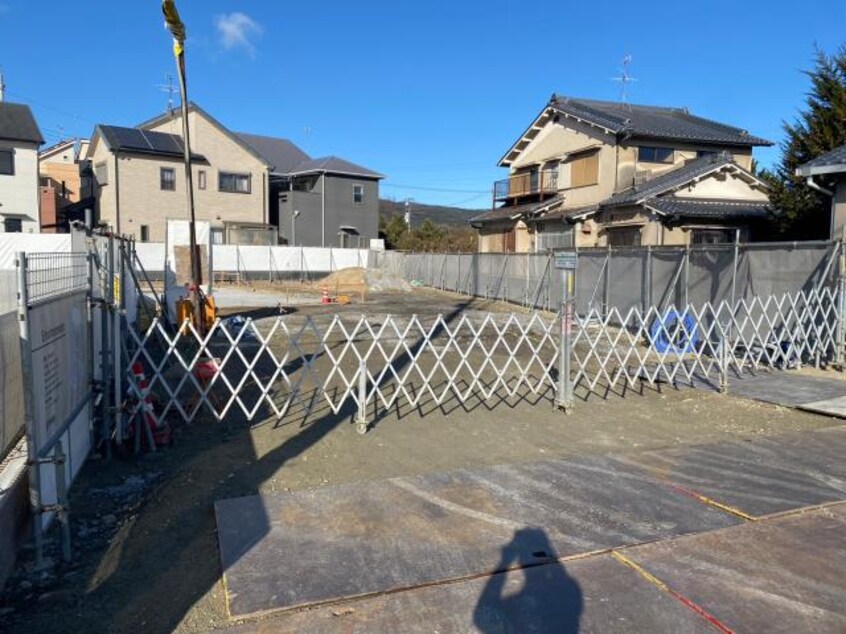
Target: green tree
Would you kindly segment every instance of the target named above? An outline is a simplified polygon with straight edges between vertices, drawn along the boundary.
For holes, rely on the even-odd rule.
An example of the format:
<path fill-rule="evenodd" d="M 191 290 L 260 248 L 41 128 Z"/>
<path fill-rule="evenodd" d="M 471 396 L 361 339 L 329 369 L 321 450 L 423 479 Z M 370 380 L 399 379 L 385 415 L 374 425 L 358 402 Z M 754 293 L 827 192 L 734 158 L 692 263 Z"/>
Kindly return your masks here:
<path fill-rule="evenodd" d="M 846 46 L 842 46 L 833 56 L 817 49 L 814 69 L 806 72 L 811 81 L 811 89 L 806 98 L 805 108 L 801 111 L 793 123 L 784 123 L 785 138 L 780 145 L 783 156 L 773 170 L 762 170 L 761 177 L 770 185 L 770 200 L 780 212 L 778 228 L 782 238 L 793 240 L 827 238 L 829 229 L 830 199 L 807 186 L 804 179 L 795 175 L 795 171 L 798 166 L 826 152 L 846 143 Z"/>

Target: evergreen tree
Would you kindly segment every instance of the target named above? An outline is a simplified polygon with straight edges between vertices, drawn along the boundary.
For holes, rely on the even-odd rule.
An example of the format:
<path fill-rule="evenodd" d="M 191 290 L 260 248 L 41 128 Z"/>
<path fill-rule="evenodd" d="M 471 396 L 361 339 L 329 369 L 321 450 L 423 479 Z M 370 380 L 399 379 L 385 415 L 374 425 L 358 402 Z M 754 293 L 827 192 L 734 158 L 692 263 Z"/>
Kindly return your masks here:
<path fill-rule="evenodd" d="M 792 240 L 827 238 L 829 233 L 830 199 L 807 186 L 804 178 L 795 176 L 796 168 L 820 155 L 846 143 L 846 46 L 842 46 L 834 55 L 829 56 L 823 51 L 817 49 L 815 68 L 806 72 L 811 81 L 811 89 L 807 96 L 805 108 L 792 123 L 784 122 L 785 140 L 781 142 L 782 158 L 773 171 L 763 170 L 761 176 L 770 185 L 770 200 L 779 212 L 779 231 L 782 238 Z"/>

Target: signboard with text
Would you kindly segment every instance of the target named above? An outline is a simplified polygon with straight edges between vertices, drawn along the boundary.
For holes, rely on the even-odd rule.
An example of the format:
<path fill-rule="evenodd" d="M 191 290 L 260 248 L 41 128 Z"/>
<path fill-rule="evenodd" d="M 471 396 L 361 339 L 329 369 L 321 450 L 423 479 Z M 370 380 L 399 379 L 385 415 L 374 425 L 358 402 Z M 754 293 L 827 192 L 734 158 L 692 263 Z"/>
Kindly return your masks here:
<path fill-rule="evenodd" d="M 558 251 L 554 253 L 554 265 L 556 269 L 563 270 L 576 270 L 578 265 L 578 253 L 574 251 Z"/>
<path fill-rule="evenodd" d="M 87 378 L 88 332 L 86 318 L 86 293 L 76 293 L 32 308 L 29 313 L 32 362 L 32 383 L 35 420 L 36 444 L 39 450 L 52 439 L 86 397 L 88 392 Z"/>

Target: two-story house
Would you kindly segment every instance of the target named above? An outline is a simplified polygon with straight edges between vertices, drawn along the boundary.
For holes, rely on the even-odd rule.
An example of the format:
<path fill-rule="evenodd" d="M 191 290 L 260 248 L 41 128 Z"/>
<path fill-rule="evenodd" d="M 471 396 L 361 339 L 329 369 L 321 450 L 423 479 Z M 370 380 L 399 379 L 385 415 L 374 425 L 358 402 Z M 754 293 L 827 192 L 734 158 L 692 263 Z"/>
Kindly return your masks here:
<path fill-rule="evenodd" d="M 49 233 L 65 232 L 69 230 L 68 220 L 84 218 L 84 207 L 93 208 L 89 162 L 80 158 L 87 149 L 85 143 L 80 143 L 78 139 L 67 139 L 59 142 L 41 151 L 39 155 L 41 231 Z"/>
<path fill-rule="evenodd" d="M 39 232 L 39 195 L 38 150 L 43 141 L 42 135 L 29 107 L 25 105 L 2 101 L 0 95 L 0 232 Z"/>
<path fill-rule="evenodd" d="M 744 130 L 693 115 L 685 109 L 636 105 L 554 96 L 498 163 L 509 169 L 509 177 L 494 184 L 492 210 L 473 218 L 470 223 L 479 230 L 479 251 L 536 251 L 565 246 L 654 245 L 733 241 L 737 229 L 746 240 L 759 222 L 766 222 L 771 214 L 765 184 L 752 174 L 752 148 L 772 143 L 749 134 Z"/>
<path fill-rule="evenodd" d="M 354 246 L 347 237 L 352 234 L 363 240 L 378 237 L 378 183 L 382 175 L 338 159 L 312 159 L 288 140 L 231 131 L 194 103 L 188 107 L 188 123 L 191 137 L 192 167 L 196 219 L 211 222 L 213 241 L 232 243 L 278 242 L 308 246 Z M 98 125 L 92 138 L 88 154 L 93 168 L 99 220 L 113 226 L 115 230 L 143 241 L 164 241 L 167 218 L 184 219 L 186 214 L 181 111 L 175 109 L 132 128 Z M 311 178 L 307 187 L 299 185 L 301 176 Z"/>

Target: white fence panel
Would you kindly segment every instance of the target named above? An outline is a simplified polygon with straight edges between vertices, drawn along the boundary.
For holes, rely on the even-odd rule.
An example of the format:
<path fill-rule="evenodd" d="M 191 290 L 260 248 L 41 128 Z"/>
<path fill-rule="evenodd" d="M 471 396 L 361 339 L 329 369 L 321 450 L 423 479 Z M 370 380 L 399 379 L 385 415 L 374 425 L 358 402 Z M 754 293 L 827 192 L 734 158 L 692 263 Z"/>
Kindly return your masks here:
<path fill-rule="evenodd" d="M 15 254 L 20 251 L 31 253 L 39 252 L 44 253 L 69 253 L 71 249 L 71 234 L 49 234 L 5 233 L 0 235 L 0 270 L 15 271 Z"/>

